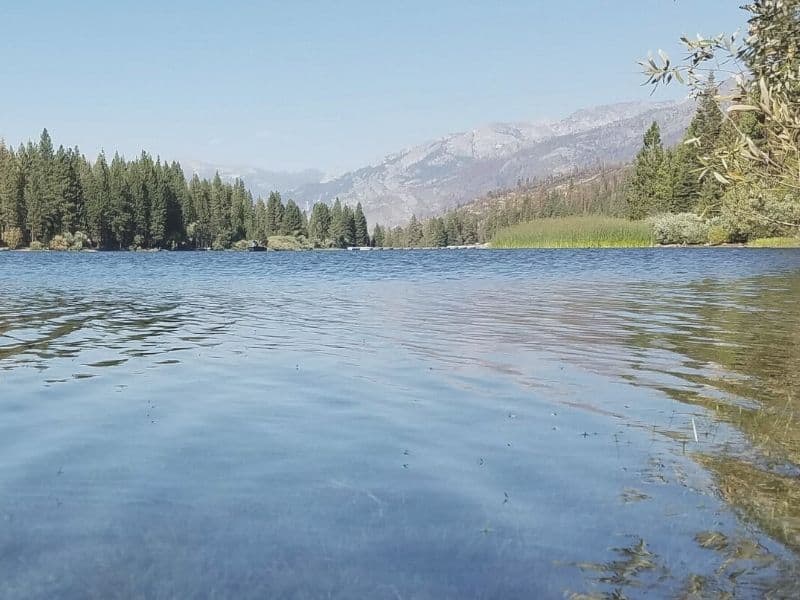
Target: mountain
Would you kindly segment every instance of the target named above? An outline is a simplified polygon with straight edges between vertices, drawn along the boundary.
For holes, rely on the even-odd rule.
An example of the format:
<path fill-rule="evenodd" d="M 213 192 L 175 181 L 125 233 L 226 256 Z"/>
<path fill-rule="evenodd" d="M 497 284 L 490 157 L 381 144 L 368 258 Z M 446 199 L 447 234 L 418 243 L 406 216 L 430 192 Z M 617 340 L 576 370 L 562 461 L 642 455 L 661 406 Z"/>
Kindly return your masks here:
<path fill-rule="evenodd" d="M 188 160 L 181 163 L 187 176 L 190 177 L 195 174 L 202 178 L 212 179 L 217 171 L 223 180 L 232 181 L 238 178 L 243 180 L 255 197 L 261 196 L 266 199 L 270 192 L 277 190 L 285 193 L 290 190 L 306 185 L 320 182 L 324 177 L 324 173 L 314 169 L 309 169 L 297 172 L 271 171 L 255 167 L 239 166 L 221 166 L 199 161 Z"/>
<path fill-rule="evenodd" d="M 360 201 L 369 221 L 392 225 L 405 222 L 413 213 L 418 217 L 431 216 L 467 202 L 492 190 L 514 186 L 518 181 L 602 165 L 626 162 L 633 158 L 641 145 L 644 131 L 655 120 L 660 124 L 665 145 L 677 143 L 696 111 L 694 101 L 687 100 L 682 102 L 633 102 L 609 105 L 578 111 L 562 120 L 524 123 L 493 123 L 469 131 L 449 135 L 386 157 L 381 163 L 365 167 L 327 180 L 308 182 L 291 189 L 288 194 L 300 203 L 331 202 L 337 197 L 352 205 Z"/>

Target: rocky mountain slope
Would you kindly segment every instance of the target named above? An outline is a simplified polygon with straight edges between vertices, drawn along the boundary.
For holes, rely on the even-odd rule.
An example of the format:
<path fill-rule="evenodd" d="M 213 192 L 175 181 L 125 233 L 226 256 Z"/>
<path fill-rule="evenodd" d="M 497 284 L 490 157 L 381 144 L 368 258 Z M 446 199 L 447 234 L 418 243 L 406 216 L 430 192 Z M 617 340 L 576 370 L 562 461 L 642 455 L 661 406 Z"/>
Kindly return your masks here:
<path fill-rule="evenodd" d="M 692 117 L 695 107 L 691 100 L 677 103 L 623 103 L 579 111 L 560 121 L 525 123 L 496 123 L 465 132 L 453 134 L 387 157 L 379 164 L 366 167 L 326 181 L 301 185 L 290 192 L 299 203 L 330 202 L 337 197 L 351 204 L 361 202 L 369 221 L 390 224 L 404 223 L 413 213 L 423 218 L 462 204 L 495 189 L 514 186 L 517 181 L 596 166 L 630 161 L 640 147 L 643 133 L 654 119 L 660 124 L 665 144 L 678 142 Z"/>
<path fill-rule="evenodd" d="M 679 141 L 696 109 L 692 100 L 681 102 L 632 102 L 608 105 L 578 111 L 561 120 L 518 123 L 494 123 L 465 132 L 455 133 L 388 156 L 380 163 L 325 179 L 321 172 L 312 169 L 298 173 L 273 172 L 251 167 L 215 167 L 206 163 L 190 162 L 183 163 L 188 175 L 195 172 L 204 177 L 212 177 L 217 168 L 225 179 L 242 178 L 256 196 L 266 197 L 271 190 L 278 190 L 305 209 L 316 202 L 332 203 L 337 197 L 352 205 L 360 201 L 370 223 L 403 224 L 414 214 L 420 218 L 435 215 L 478 198 L 491 191 L 516 186 L 519 181 L 627 162 L 632 159 L 641 146 L 643 133 L 654 120 L 660 124 L 665 145 Z"/>

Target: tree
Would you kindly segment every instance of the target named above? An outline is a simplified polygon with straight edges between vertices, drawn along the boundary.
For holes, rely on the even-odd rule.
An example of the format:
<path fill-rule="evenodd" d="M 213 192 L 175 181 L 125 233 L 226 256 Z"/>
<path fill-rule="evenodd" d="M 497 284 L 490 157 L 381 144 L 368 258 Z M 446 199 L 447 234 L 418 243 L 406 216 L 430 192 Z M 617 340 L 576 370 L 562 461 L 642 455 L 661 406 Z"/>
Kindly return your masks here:
<path fill-rule="evenodd" d="M 342 210 L 343 232 L 341 247 L 348 247 L 356 245 L 356 229 L 355 214 L 353 210 L 349 205 L 345 204 Z"/>
<path fill-rule="evenodd" d="M 369 246 L 370 244 L 367 221 L 363 212 L 362 206 L 360 202 L 358 202 L 354 214 L 354 245 L 362 247 Z"/>
<path fill-rule="evenodd" d="M 224 185 L 218 172 L 216 172 L 211 184 L 211 233 L 212 239 L 222 239 L 229 240 L 232 235 L 230 220 L 231 208 L 231 197 L 230 190 Z"/>
<path fill-rule="evenodd" d="M 333 241 L 333 244 L 337 247 L 344 247 L 346 244 L 346 222 L 344 209 L 338 197 L 336 199 L 330 212 L 331 213 L 330 236 Z"/>
<path fill-rule="evenodd" d="M 59 204 L 58 209 L 60 223 L 59 232 L 64 233 L 75 233 L 79 228 L 83 220 L 84 206 L 84 195 L 79 173 L 81 157 L 77 149 L 65 150 L 60 146 L 56 155 L 55 168 L 55 175 L 57 190 L 57 196 Z"/>
<path fill-rule="evenodd" d="M 279 192 L 271 192 L 269 196 L 266 208 L 267 224 L 267 234 L 268 236 L 281 234 L 282 229 L 283 218 L 284 212 L 284 208 Z"/>
<path fill-rule="evenodd" d="M 266 206 L 262 198 L 258 198 L 255 204 L 253 220 L 253 230 L 249 237 L 261 241 L 266 241 L 268 237 L 267 230 L 267 219 Z"/>
<path fill-rule="evenodd" d="M 127 175 L 127 166 L 116 152 L 110 166 L 109 173 L 109 212 L 108 216 L 110 232 L 113 237 L 118 248 L 122 249 L 130 246 L 133 241 L 132 201 L 130 187 Z"/>
<path fill-rule="evenodd" d="M 376 224 L 373 229 L 372 242 L 372 246 L 377 247 L 383 247 L 385 243 L 385 236 L 383 228 L 378 224 Z"/>
<path fill-rule="evenodd" d="M 305 232 L 303 230 L 302 215 L 300 209 L 294 201 L 290 199 L 287 203 L 283 215 L 281 230 L 281 234 L 296 236 L 301 235 Z"/>
<path fill-rule="evenodd" d="M 252 215 L 252 201 L 245 187 L 244 182 L 240 179 L 235 180 L 231 197 L 230 217 L 231 227 L 235 240 L 239 240 L 244 239 L 248 231 L 251 227 Z"/>
<path fill-rule="evenodd" d="M 423 231 L 422 227 L 414 214 L 413 213 L 405 232 L 405 245 L 409 247 L 419 247 L 423 240 Z"/>
<path fill-rule="evenodd" d="M 427 222 L 425 229 L 425 234 L 424 238 L 426 245 L 436 247 L 444 247 L 448 245 L 448 237 L 443 219 L 435 217 Z"/>
<path fill-rule="evenodd" d="M 315 203 L 312 209 L 308 227 L 310 239 L 316 244 L 322 245 L 330 238 L 331 220 L 331 213 L 327 205 L 323 203 Z"/>
<path fill-rule="evenodd" d="M 12 149 L 6 147 L 2 140 L 0 140 L 0 234 L 9 229 L 14 228 L 20 231 L 25 221 L 24 206 L 22 191 L 22 176 L 19 161 Z"/>
<path fill-rule="evenodd" d="M 86 191 L 86 204 L 88 233 L 97 247 L 109 247 L 111 238 L 108 220 L 110 202 L 109 169 L 103 152 L 101 152 L 94 166 L 86 172 L 83 186 Z"/>
<path fill-rule="evenodd" d="M 668 193 L 666 181 L 670 176 L 660 135 L 660 129 L 657 123 L 653 122 L 644 135 L 642 148 L 636 157 L 632 174 L 628 184 L 627 199 L 629 219 L 640 219 L 665 209 Z"/>
<path fill-rule="evenodd" d="M 714 150 L 702 155 L 703 175 L 712 176 L 720 183 L 725 196 L 734 201 L 727 204 L 725 209 L 739 215 L 735 218 L 754 219 L 796 230 L 800 228 L 800 217 L 788 219 L 774 214 L 800 213 L 800 135 L 800 104 L 797 100 L 800 95 L 800 5 L 797 0 L 758 0 L 741 7 L 749 13 L 748 32 L 741 40 L 724 34 L 711 38 L 681 39 L 689 54 L 685 62 L 673 64 L 663 52 L 659 63 L 653 56 L 642 62 L 648 83 L 656 86 L 677 81 L 686 83 L 696 95 L 706 89 L 708 64 L 723 65 L 733 77 L 736 88 L 734 93 L 713 98 L 718 106 L 728 104 L 722 112 L 724 124 L 734 135 L 721 137 Z M 750 112 L 759 126 L 755 130 L 740 126 L 738 115 Z"/>

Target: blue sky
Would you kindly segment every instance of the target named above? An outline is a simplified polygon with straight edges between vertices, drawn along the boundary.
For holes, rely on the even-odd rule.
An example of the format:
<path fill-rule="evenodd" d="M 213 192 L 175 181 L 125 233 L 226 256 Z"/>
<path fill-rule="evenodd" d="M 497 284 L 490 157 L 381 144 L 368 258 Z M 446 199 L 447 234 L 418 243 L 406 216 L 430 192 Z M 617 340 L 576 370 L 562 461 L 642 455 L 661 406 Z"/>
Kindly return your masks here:
<path fill-rule="evenodd" d="M 15 145 L 48 128 L 57 143 L 77 144 L 89 155 L 117 150 L 130 156 L 144 148 L 165 157 L 288 170 L 316 167 L 332 173 L 360 166 L 404 147 L 491 121 L 528 120 L 563 116 L 580 107 L 649 97 L 635 61 L 658 47 L 679 56 L 676 40 L 682 33 L 718 33 L 743 27 L 745 15 L 735 0 L 568 0 L 541 2 L 532 0 L 320 1 L 205 2 L 200 0 L 43 2 L 31 0 L 0 3 L 0 135 Z M 655 99 L 674 98 L 686 92 L 678 87 L 656 93 Z"/>

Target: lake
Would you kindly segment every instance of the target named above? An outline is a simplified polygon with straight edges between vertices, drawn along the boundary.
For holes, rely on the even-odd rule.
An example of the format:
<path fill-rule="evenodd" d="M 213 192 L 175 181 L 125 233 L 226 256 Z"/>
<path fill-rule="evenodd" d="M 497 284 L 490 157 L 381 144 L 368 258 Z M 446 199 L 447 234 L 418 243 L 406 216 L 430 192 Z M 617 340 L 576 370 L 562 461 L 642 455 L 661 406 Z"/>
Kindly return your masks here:
<path fill-rule="evenodd" d="M 718 597 L 798 597 L 800 583 L 800 251 L 725 248 L 586 251 L 419 251 L 278 253 L 0 253 L 0 598 L 485 598 Z"/>

